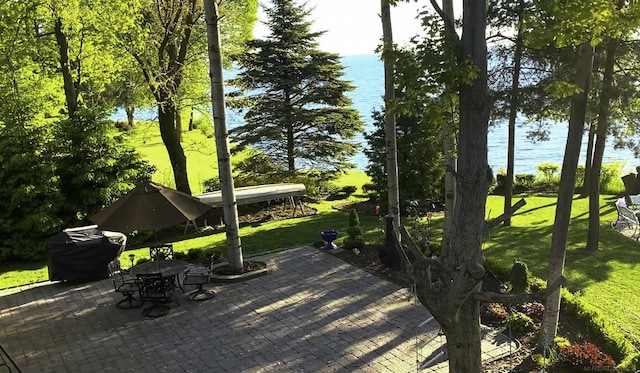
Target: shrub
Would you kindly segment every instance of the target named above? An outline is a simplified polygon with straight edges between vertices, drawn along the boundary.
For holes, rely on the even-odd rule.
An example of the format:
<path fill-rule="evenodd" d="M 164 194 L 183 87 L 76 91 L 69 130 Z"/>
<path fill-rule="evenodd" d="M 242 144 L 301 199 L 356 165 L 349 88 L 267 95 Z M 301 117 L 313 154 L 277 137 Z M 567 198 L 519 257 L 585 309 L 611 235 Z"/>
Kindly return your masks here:
<path fill-rule="evenodd" d="M 573 367 L 592 370 L 596 367 L 607 368 L 613 371 L 616 365 L 613 359 L 608 355 L 600 351 L 598 347 L 591 343 L 584 340 L 582 343 L 578 344 L 574 343 L 569 346 L 560 347 L 560 356 L 564 363 L 571 365 Z"/>
<path fill-rule="evenodd" d="M 526 303 L 520 306 L 521 309 L 524 314 L 534 319 L 541 320 L 545 309 L 544 305 L 538 302 L 532 302 L 530 303 Z"/>
<path fill-rule="evenodd" d="M 355 209 L 352 209 L 349 214 L 349 225 L 346 231 L 347 236 L 343 243 L 344 248 L 349 249 L 362 249 L 364 246 L 364 240 L 362 234 L 362 229 L 360 225 L 359 215 Z"/>
<path fill-rule="evenodd" d="M 532 318 L 523 313 L 519 312 L 514 312 L 508 317 L 506 321 L 513 331 L 520 332 L 524 332 L 530 330 L 534 326 L 534 322 Z"/>
<path fill-rule="evenodd" d="M 211 192 L 221 190 L 220 186 L 220 181 L 218 177 L 212 177 L 214 178 L 210 178 L 203 181 L 204 192 Z"/>
<path fill-rule="evenodd" d="M 326 200 L 334 200 L 345 199 L 347 198 L 357 190 L 357 186 L 345 186 L 341 188 L 335 187 L 334 187 L 329 194 L 329 195 Z"/>
<path fill-rule="evenodd" d="M 559 171 L 560 167 L 559 165 L 549 162 L 538 164 L 537 169 L 542 175 L 543 179 L 543 183 L 549 185 L 553 185 L 554 183 L 555 174 Z"/>
<path fill-rule="evenodd" d="M 490 323 L 503 323 L 507 319 L 508 315 L 506 307 L 500 303 L 484 303 L 481 307 L 481 313 L 480 311 L 482 321 Z"/>
<path fill-rule="evenodd" d="M 517 260 L 513 265 L 510 272 L 510 280 L 512 287 L 512 291 L 519 293 L 528 293 L 530 289 L 530 280 L 531 274 L 526 264 Z"/>
<path fill-rule="evenodd" d="M 515 177 L 515 184 L 516 186 L 520 186 L 527 190 L 531 189 L 534 183 L 535 179 L 535 175 L 531 174 L 516 174 Z"/>

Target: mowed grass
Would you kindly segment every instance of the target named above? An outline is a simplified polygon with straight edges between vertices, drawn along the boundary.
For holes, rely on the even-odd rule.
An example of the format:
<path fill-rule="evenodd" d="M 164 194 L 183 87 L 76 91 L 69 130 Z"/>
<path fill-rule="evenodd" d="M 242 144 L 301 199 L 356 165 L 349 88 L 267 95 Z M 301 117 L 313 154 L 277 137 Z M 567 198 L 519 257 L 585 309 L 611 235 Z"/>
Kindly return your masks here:
<path fill-rule="evenodd" d="M 619 327 L 636 346 L 640 346 L 640 304 L 635 296 L 640 285 L 640 243 L 618 233 L 612 229 L 611 224 L 618 217 L 613 203 L 617 198 L 610 195 L 603 195 L 600 199 L 600 242 L 598 251 L 589 251 L 585 249 L 588 230 L 588 199 L 574 198 L 568 238 L 564 275 L 567 279 L 566 288 L 572 292 L 580 295 L 584 301 L 596 309 L 611 322 Z M 527 204 L 513 215 L 511 227 L 498 226 L 491 231 L 491 236 L 485 246 L 485 255 L 489 261 L 504 268 L 510 268 L 516 259 L 525 262 L 534 275 L 543 279 L 547 277 L 551 238 L 557 200 L 556 196 L 525 197 Z M 489 196 L 487 204 L 487 211 L 492 211 L 493 218 L 501 213 L 503 198 L 499 196 Z"/>
<path fill-rule="evenodd" d="M 218 169 L 215 145 L 215 140 L 204 135 L 202 131 L 197 129 L 192 131 L 183 131 L 182 140 L 182 146 L 187 159 L 187 172 L 192 194 L 199 194 L 204 191 L 203 182 L 208 179 L 218 176 Z M 125 135 L 129 144 L 137 150 L 145 160 L 157 168 L 152 177 L 152 180 L 166 186 L 175 188 L 175 184 L 168 154 L 160 134 L 157 122 L 147 121 L 137 121 L 134 128 Z"/>

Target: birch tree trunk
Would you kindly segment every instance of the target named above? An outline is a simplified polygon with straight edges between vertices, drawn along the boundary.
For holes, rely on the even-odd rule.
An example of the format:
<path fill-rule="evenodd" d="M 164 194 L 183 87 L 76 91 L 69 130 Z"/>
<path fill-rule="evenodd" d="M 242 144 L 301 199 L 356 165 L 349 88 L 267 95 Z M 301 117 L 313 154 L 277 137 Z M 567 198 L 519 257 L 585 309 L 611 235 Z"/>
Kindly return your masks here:
<path fill-rule="evenodd" d="M 387 169 L 388 203 L 389 214 L 393 217 L 395 226 L 400 227 L 399 187 L 397 155 L 396 126 L 396 119 L 394 111 L 391 104 L 395 99 L 394 68 L 395 57 L 393 53 L 393 42 L 389 0 L 381 0 L 381 16 L 383 32 L 383 52 L 385 92 L 384 98 L 385 104 L 385 144 Z"/>
<path fill-rule="evenodd" d="M 453 206 L 456 204 L 456 180 L 454 175 L 457 171 L 456 136 L 455 135 L 455 124 L 452 119 L 451 121 L 445 120 L 442 125 L 442 130 L 443 152 L 445 168 L 444 180 L 445 184 L 444 196 L 445 202 L 445 212 L 443 224 L 442 243 L 443 251 L 450 243 L 453 221 L 455 217 Z M 450 24 L 453 25 L 454 16 L 453 11 L 453 5 L 452 0 L 443 0 L 443 11 L 446 17 L 448 17 Z M 449 36 L 449 40 L 453 39 Z"/>
<path fill-rule="evenodd" d="M 231 272 L 239 273 L 243 272 L 243 258 L 239 228 L 237 205 L 233 181 L 227 128 L 221 48 L 218 21 L 218 12 L 215 0 L 204 0 L 205 20 L 207 26 L 208 52 L 210 64 L 210 73 L 214 131 L 222 196 L 227 248 L 227 257 Z"/>
<path fill-rule="evenodd" d="M 561 277 L 564 269 L 567 241 L 577 168 L 580 151 L 587 108 L 588 96 L 593 60 L 593 48 L 588 42 L 581 45 L 578 49 L 576 76 L 574 84 L 583 91 L 574 96 L 571 101 L 570 118 L 559 188 L 557 205 L 551 241 L 549 268 L 547 280 L 548 285 Z M 561 295 L 559 288 L 548 297 L 543 318 L 543 330 L 541 343 L 550 344 L 557 333 Z"/>

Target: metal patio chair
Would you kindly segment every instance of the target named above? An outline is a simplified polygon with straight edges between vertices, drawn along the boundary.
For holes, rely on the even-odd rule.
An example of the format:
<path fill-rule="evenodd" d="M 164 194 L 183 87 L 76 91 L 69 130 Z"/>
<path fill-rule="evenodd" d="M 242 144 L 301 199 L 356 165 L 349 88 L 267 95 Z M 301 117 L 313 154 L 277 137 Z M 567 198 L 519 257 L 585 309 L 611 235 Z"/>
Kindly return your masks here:
<path fill-rule="evenodd" d="M 117 302 L 116 306 L 123 309 L 138 308 L 141 304 L 141 300 L 134 297 L 135 293 L 139 290 L 135 278 L 121 269 L 119 260 L 116 259 L 108 263 L 108 271 L 116 292 L 121 293 L 125 298 Z"/>
<path fill-rule="evenodd" d="M 211 272 L 211 266 L 207 267 L 196 265 L 192 265 L 190 264 L 183 274 L 182 285 L 186 292 L 186 286 L 196 286 L 198 287 L 189 294 L 189 298 L 196 301 L 201 301 L 211 299 L 216 294 L 211 290 L 204 289 L 203 286 L 210 282 Z"/>
<path fill-rule="evenodd" d="M 149 247 L 150 257 L 151 261 L 164 260 L 173 260 L 174 256 L 173 245 L 171 244 L 165 244 L 161 245 L 151 246 Z"/>
<path fill-rule="evenodd" d="M 157 317 L 165 315 L 169 312 L 171 307 L 168 304 L 172 299 L 175 288 L 175 281 L 174 277 L 164 277 L 159 273 L 151 273 L 147 274 L 137 274 L 136 279 L 141 300 L 142 300 L 143 304 L 148 301 L 152 303 L 152 305 L 143 309 L 143 315 L 150 317 Z"/>

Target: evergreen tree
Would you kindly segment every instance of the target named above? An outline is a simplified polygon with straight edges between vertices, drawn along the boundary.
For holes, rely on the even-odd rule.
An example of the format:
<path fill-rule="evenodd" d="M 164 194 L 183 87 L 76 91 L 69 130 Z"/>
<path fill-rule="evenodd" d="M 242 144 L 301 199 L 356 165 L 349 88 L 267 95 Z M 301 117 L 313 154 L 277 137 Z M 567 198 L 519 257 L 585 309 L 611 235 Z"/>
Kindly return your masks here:
<path fill-rule="evenodd" d="M 435 102 L 416 103 L 413 108 L 418 115 L 407 113 L 397 116 L 396 127 L 396 133 L 398 156 L 402 161 L 398 163 L 399 194 L 401 211 L 408 206 L 409 200 L 427 200 L 444 202 L 443 189 L 444 166 L 442 162 L 441 131 L 442 115 L 438 114 L 439 108 Z M 380 197 L 380 202 L 387 202 L 386 159 L 384 151 L 385 141 L 384 117 L 382 113 L 374 112 L 374 131 L 365 135 L 369 146 L 364 151 L 369 160 L 366 173 L 371 177 L 374 188 Z"/>
<path fill-rule="evenodd" d="M 249 146 L 269 156 L 281 171 L 293 173 L 299 170 L 311 168 L 330 172 L 354 167 L 347 159 L 356 153 L 357 145 L 350 141 L 364 127 L 357 111 L 351 107 L 351 100 L 344 94 L 354 89 L 349 82 L 340 79 L 343 75 L 343 67 L 339 61 L 339 55 L 319 50 L 316 40 L 324 32 L 310 32 L 310 22 L 306 20 L 310 13 L 304 6 L 299 6 L 292 0 L 274 0 L 273 7 L 265 9 L 270 34 L 264 39 L 256 39 L 249 42 L 247 51 L 235 57 L 241 72 L 231 83 L 241 89 L 245 96 L 235 101 L 235 106 L 243 109 L 246 124 L 236 127 L 230 134 L 233 141 L 239 145 L 236 150 Z M 245 167 L 250 167 L 251 162 L 245 162 Z M 261 162 L 256 159 L 255 165 Z"/>

